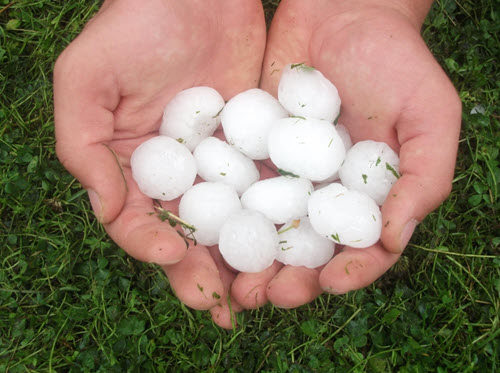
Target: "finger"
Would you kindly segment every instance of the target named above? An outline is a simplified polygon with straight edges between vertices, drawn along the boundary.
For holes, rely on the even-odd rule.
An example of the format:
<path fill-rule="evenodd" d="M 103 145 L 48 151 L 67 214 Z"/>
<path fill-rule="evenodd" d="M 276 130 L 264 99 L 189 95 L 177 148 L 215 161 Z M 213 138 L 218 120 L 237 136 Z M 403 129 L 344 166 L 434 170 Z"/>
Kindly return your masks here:
<path fill-rule="evenodd" d="M 219 327 L 226 329 L 232 329 L 237 327 L 236 313 L 240 312 L 244 309 L 237 304 L 232 302 L 232 300 L 228 301 L 226 297 L 224 300 L 220 300 L 217 304 L 210 309 L 210 313 L 213 320 Z"/>
<path fill-rule="evenodd" d="M 390 268 L 399 258 L 401 254 L 393 254 L 384 249 L 379 243 L 366 249 L 357 249 L 345 247 L 343 251 L 337 255 L 324 267 L 319 276 L 319 282 L 322 289 L 327 292 L 333 294 L 343 294 L 352 290 L 356 290 L 367 286 L 371 284 Z"/>
<path fill-rule="evenodd" d="M 418 222 L 422 221 L 428 214 L 441 204 L 451 191 L 459 138 L 461 115 L 461 103 L 453 86 L 436 62 L 434 68 L 428 75 L 404 109 L 396 127 L 400 145 L 400 172 L 402 176 L 392 188 L 382 208 L 383 219 L 382 242 L 389 251 L 397 253 L 405 248 Z"/>
<path fill-rule="evenodd" d="M 225 265 L 223 259 L 217 246 L 211 246 L 209 251 L 217 266 L 224 289 L 224 293 L 220 297 L 218 304 L 211 308 L 210 311 L 212 318 L 217 325 L 226 329 L 231 329 L 237 326 L 235 313 L 243 311 L 243 307 L 230 295 L 232 283 L 236 277 L 236 274 L 229 270 Z"/>
<path fill-rule="evenodd" d="M 319 284 L 319 270 L 304 267 L 284 266 L 268 285 L 267 290 L 267 295 L 270 302 L 276 306 L 282 308 L 294 308 L 310 302 L 323 292 Z"/>
<path fill-rule="evenodd" d="M 260 1 L 256 0 L 237 1 L 227 0 L 221 2 L 217 2 L 220 7 L 220 14 L 231 14 L 233 17 L 226 17 L 217 44 L 233 47 L 239 53 L 213 53 L 210 65 L 217 66 L 218 80 L 212 81 L 213 74 L 209 75 L 208 81 L 226 100 L 243 91 L 258 86 L 266 42 L 266 22 L 264 16 L 264 10 Z"/>
<path fill-rule="evenodd" d="M 236 301 L 246 309 L 255 309 L 261 307 L 267 303 L 268 301 L 266 290 L 269 283 L 282 267 L 281 263 L 274 261 L 270 267 L 259 273 L 244 273 L 242 272 L 238 274 L 232 285 L 231 293 Z"/>
<path fill-rule="evenodd" d="M 104 224 L 105 229 L 112 239 L 124 250 L 133 257 L 141 261 L 156 263 L 162 265 L 174 264 L 183 259 L 186 254 L 186 244 L 183 239 L 167 221 L 161 221 L 153 204 L 153 200 L 141 193 L 132 177 L 130 169 L 124 168 L 124 176 L 127 182 L 128 190 L 124 206 L 119 215 L 110 223 Z"/>
<path fill-rule="evenodd" d="M 120 99 L 114 79 L 114 73 L 106 67 L 105 58 L 94 48 L 90 48 L 80 36 L 68 47 L 58 59 L 54 71 L 55 134 L 57 155 L 67 170 L 80 181 L 84 188 L 88 190 L 91 203 L 98 219 L 104 223 L 112 221 L 119 213 L 124 203 L 127 189 L 118 160 L 111 148 L 105 145 L 111 141 L 113 134 L 113 111 Z"/>
<path fill-rule="evenodd" d="M 306 23 L 311 20 L 306 20 L 301 14 L 297 14 L 294 7 L 288 6 L 289 1 L 282 1 L 275 14 L 271 25 L 269 31 L 263 65 L 260 85 L 262 89 L 277 97 L 277 89 L 283 68 L 286 64 L 302 62 L 310 65 L 308 50 L 309 40 L 313 31 Z"/>
<path fill-rule="evenodd" d="M 169 280 L 171 287 L 180 301 L 189 307 L 198 310 L 207 310 L 211 309 L 219 303 L 224 293 L 224 287 L 220 278 L 220 274 L 216 264 L 207 248 L 203 246 L 198 245 L 191 246 L 183 260 L 176 264 L 165 266 L 163 268 Z"/>

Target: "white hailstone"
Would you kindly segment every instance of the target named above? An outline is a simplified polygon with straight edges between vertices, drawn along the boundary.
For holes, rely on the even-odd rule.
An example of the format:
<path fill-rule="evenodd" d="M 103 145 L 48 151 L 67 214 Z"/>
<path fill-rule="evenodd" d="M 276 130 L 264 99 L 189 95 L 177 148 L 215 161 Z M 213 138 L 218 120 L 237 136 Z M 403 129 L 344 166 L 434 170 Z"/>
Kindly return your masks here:
<path fill-rule="evenodd" d="M 344 145 L 345 149 L 346 152 L 353 146 L 348 129 L 345 126 L 341 124 L 337 124 L 335 127 L 339 136 L 340 136 Z M 338 170 L 335 174 L 328 178 L 322 181 L 320 185 L 315 186 L 315 190 L 317 190 L 324 186 L 326 186 L 333 182 L 334 182 L 340 179 L 339 173 Z"/>
<path fill-rule="evenodd" d="M 308 211 L 311 224 L 316 231 L 321 235 L 337 243 L 356 248 L 364 248 L 373 245 L 379 240 L 382 227 L 382 218 L 380 209 L 375 202 L 370 197 L 363 193 L 349 189 L 336 182 L 313 193 L 308 202 Z"/>
<path fill-rule="evenodd" d="M 333 124 L 326 121 L 317 119 L 292 117 L 278 120 L 273 127 L 269 135 L 268 144 L 270 157 L 274 164 L 282 170 L 313 181 L 322 181 L 334 175 L 340 167 L 345 156 L 345 147 Z"/>
<path fill-rule="evenodd" d="M 339 116 L 341 101 L 338 92 L 335 86 L 317 70 L 303 64 L 288 64 L 284 69 L 278 87 L 278 97 L 279 101 L 288 112 L 295 116 L 309 117 L 319 119 L 323 119 L 332 123 Z"/>
<path fill-rule="evenodd" d="M 149 197 L 166 201 L 172 200 L 180 196 L 193 185 L 197 171 L 195 159 L 187 147 L 167 136 L 156 136 L 144 142 L 135 149 L 130 160 L 133 177 L 141 191 Z"/>
<path fill-rule="evenodd" d="M 343 185 L 351 189 L 360 191 L 365 193 L 375 200 L 378 205 L 382 205 L 392 186 L 397 180 L 399 176 L 399 156 L 386 143 L 369 140 L 356 143 L 347 153 L 343 165 L 339 171 L 339 175 Z"/>
<path fill-rule="evenodd" d="M 191 225 L 196 229 L 194 235 L 198 243 L 203 245 L 210 246 L 217 244 L 219 240 L 219 233 L 223 223 L 229 215 L 241 208 L 241 203 L 235 190 L 232 186 L 217 182 L 202 182 L 194 186 L 184 193 L 180 201 L 179 208 L 179 217 Z"/>
<path fill-rule="evenodd" d="M 338 124 L 335 126 L 338 134 L 341 138 L 345 148 L 346 152 L 353 146 L 349 131 L 345 126 L 341 124 Z"/>
<path fill-rule="evenodd" d="M 314 190 L 312 184 L 308 179 L 281 176 L 259 181 L 250 186 L 241 197 L 241 203 L 244 208 L 260 211 L 262 213 L 275 224 L 283 224 L 289 220 L 303 216 L 307 214 L 307 200 Z"/>
<path fill-rule="evenodd" d="M 251 159 L 260 160 L 268 158 L 267 139 L 271 127 L 277 119 L 288 117 L 288 113 L 272 95 L 260 89 L 255 88 L 243 92 L 235 96 L 228 101 L 221 115 L 222 126 L 227 142 L 233 146 Z"/>
<path fill-rule="evenodd" d="M 279 231 L 279 238 L 278 253 L 276 259 L 283 264 L 295 266 L 304 266 L 310 268 L 315 268 L 328 263 L 333 256 L 335 247 L 335 243 L 330 240 L 319 235 L 312 227 L 308 217 L 304 216 L 296 220 L 287 222 Z"/>
<path fill-rule="evenodd" d="M 239 196 L 252 184 L 259 179 L 260 175 L 253 161 L 226 143 L 214 137 L 208 137 L 197 146 L 193 154 L 196 161 L 199 175 L 206 181 L 217 181 L 234 186 Z"/>
<path fill-rule="evenodd" d="M 279 238 L 274 224 L 261 213 L 253 210 L 242 209 L 232 214 L 227 218 L 220 231 L 219 248 L 221 254 L 228 264 L 238 271 L 245 272 L 254 273 L 263 271 L 271 265 L 276 257 Z"/>
<path fill-rule="evenodd" d="M 201 140 L 212 135 L 220 123 L 220 113 L 224 106 L 224 100 L 220 94 L 213 88 L 200 86 L 187 89 L 180 92 L 174 96 L 164 109 L 163 119 L 159 131 L 160 135 L 168 136 L 187 146 L 191 152 Z"/>

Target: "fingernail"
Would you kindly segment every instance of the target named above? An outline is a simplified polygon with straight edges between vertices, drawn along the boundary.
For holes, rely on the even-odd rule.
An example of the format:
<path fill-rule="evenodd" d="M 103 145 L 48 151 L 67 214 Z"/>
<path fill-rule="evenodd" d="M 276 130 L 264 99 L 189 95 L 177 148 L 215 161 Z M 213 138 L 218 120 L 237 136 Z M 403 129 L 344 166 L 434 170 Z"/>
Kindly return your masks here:
<path fill-rule="evenodd" d="M 400 251 L 403 251 L 406 247 L 411 238 L 418 223 L 418 221 L 414 219 L 411 219 L 406 225 L 403 230 L 400 237 Z"/>
<path fill-rule="evenodd" d="M 87 190 L 87 191 L 90 202 L 93 210 L 98 220 L 101 221 L 101 217 L 102 219 L 101 213 L 102 207 L 99 195 L 94 190 L 90 189 Z"/>

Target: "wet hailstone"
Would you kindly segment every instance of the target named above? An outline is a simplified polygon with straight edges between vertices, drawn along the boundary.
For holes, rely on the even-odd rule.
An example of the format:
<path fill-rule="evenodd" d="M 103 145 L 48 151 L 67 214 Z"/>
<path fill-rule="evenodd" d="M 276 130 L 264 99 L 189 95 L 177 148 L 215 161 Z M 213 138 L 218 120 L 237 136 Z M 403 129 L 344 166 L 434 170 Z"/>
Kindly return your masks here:
<path fill-rule="evenodd" d="M 179 217 L 191 225 L 195 228 L 195 236 L 198 243 L 208 246 L 216 245 L 219 240 L 219 233 L 221 228 L 227 217 L 236 211 L 241 209 L 241 203 L 234 188 L 226 184 L 218 182 L 203 182 L 195 185 L 185 192 L 180 201 L 179 208 Z M 185 231 L 186 235 L 190 231 Z"/>
<path fill-rule="evenodd" d="M 307 216 L 304 216 L 298 219 L 289 221 L 279 230 L 279 239 L 278 252 L 276 260 L 286 265 L 303 266 L 310 268 L 315 268 L 328 263 L 333 256 L 335 248 L 335 243 L 319 234 L 313 229 Z"/>
<path fill-rule="evenodd" d="M 193 151 L 200 141 L 207 137 L 212 135 L 220 123 L 220 114 L 224 106 L 224 100 L 220 94 L 213 88 L 200 86 L 187 89 L 180 92 L 174 96 L 164 109 L 163 119 L 159 131 L 160 135 L 168 136 L 187 146 L 190 151 Z"/>
<path fill-rule="evenodd" d="M 235 188 L 238 194 L 241 195 L 251 185 L 259 179 L 259 173 L 253 161 L 225 142 L 213 137 L 208 137 L 198 145 L 193 154 L 196 161 L 199 175 L 206 181 L 216 181 L 231 185 Z"/>
<path fill-rule="evenodd" d="M 370 140 L 357 142 L 347 153 L 343 164 L 339 171 L 339 174 L 342 184 L 350 189 L 366 193 L 379 205 L 383 204 L 390 190 L 399 177 L 399 156 L 387 144 Z"/>
<path fill-rule="evenodd" d="M 345 156 L 345 147 L 334 126 L 329 122 L 317 119 L 292 117 L 278 120 L 270 132 L 268 142 L 270 158 L 279 169 L 310 180 L 320 182 L 334 175 L 339 169 Z"/>
<path fill-rule="evenodd" d="M 230 266 L 239 271 L 253 273 L 260 272 L 269 267 L 273 262 L 276 257 L 279 238 L 274 224 L 261 213 L 253 210 L 243 209 L 232 214 L 227 218 L 220 231 L 219 249 L 223 257 Z"/>
<path fill-rule="evenodd" d="M 270 131 L 277 119 L 288 117 L 288 113 L 272 95 L 258 88 L 254 88 L 243 92 L 235 96 L 229 100 L 221 114 L 222 127 L 228 143 L 250 158 L 257 160 L 265 159 L 269 157 L 268 152 L 267 139 Z"/>
<path fill-rule="evenodd" d="M 284 67 L 278 88 L 278 98 L 283 107 L 294 116 L 298 116 L 325 120 L 331 123 L 337 118 L 340 112 L 341 101 L 337 90 L 335 86 L 317 70 L 309 66 L 302 64 L 289 64 Z"/>
<path fill-rule="evenodd" d="M 307 200 L 314 190 L 311 182 L 306 179 L 281 176 L 256 182 L 245 191 L 241 197 L 241 201 L 244 208 L 256 210 L 261 212 L 275 224 L 283 224 L 289 220 L 303 216 L 307 214 Z"/>
<path fill-rule="evenodd" d="M 382 218 L 380 210 L 376 203 L 367 195 L 361 192 L 351 190 L 337 183 L 332 183 L 331 185 L 315 191 L 309 199 L 308 204 L 308 213 L 311 224 L 316 231 L 324 237 L 341 244 L 356 248 L 365 248 L 374 244 L 379 240 L 382 227 Z"/>
<path fill-rule="evenodd" d="M 151 198 L 166 201 L 172 200 L 180 196 L 193 185 L 197 171 L 195 160 L 188 148 L 182 144 L 171 138 L 166 136 L 157 136 L 146 141 L 136 148 L 133 153 L 130 160 L 133 177 L 142 193 Z"/>

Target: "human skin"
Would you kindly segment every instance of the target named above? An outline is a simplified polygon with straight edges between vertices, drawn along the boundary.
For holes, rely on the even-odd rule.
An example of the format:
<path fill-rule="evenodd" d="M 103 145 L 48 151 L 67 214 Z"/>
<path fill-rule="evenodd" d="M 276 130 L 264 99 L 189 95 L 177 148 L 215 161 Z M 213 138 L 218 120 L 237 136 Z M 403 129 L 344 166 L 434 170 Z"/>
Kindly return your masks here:
<path fill-rule="evenodd" d="M 343 99 L 341 122 L 349 128 L 354 141 L 369 139 L 384 141 L 400 152 L 402 177 L 394 187 L 392 195 L 382 209 L 385 224 L 381 243 L 364 250 L 347 248 L 324 267 L 312 270 L 302 267 L 281 266 L 278 262 L 260 274 L 236 274 L 225 266 L 217 248 L 191 247 L 188 251 L 184 242 L 171 227 L 149 214 L 154 210 L 153 201 L 141 194 L 130 175 L 129 161 L 132 150 L 146 139 L 157 134 L 164 105 L 181 89 L 199 85 L 213 86 L 227 99 L 258 84 L 265 43 L 265 26 L 260 1 L 151 1 L 140 4 L 131 0 L 105 1 L 97 15 L 57 61 L 54 77 L 57 153 L 63 164 L 87 189 L 96 215 L 114 241 L 136 259 L 162 265 L 176 294 L 183 303 L 195 309 L 209 309 L 215 322 L 225 328 L 232 327 L 231 312 L 225 296 L 231 287 L 232 311 L 257 307 L 269 301 L 280 307 L 292 308 L 309 302 L 324 290 L 338 294 L 369 285 L 396 262 L 410 237 L 415 223 L 420 221 L 449 194 L 460 126 L 460 102 L 453 87 L 420 38 L 418 30 L 430 5 L 429 1 L 411 2 L 300 0 L 283 0 L 272 23 L 263 67 L 261 87 L 276 95 L 280 69 L 288 62 L 305 62 L 314 66 L 336 84 Z M 163 204 L 164 208 L 177 212 L 178 204 L 177 200 Z M 262 167 L 262 178 L 270 177 L 273 171 Z"/>
<path fill-rule="evenodd" d="M 259 274 L 240 274 L 233 282 L 232 295 L 244 308 L 256 308 L 269 301 L 278 307 L 293 308 L 309 302 L 324 291 L 334 294 L 341 294 L 370 285 L 397 261 L 408 242 L 416 226 L 450 194 L 461 122 L 461 104 L 455 89 L 421 38 L 419 30 L 432 2 L 427 0 L 422 1 L 318 0 L 312 1 L 282 0 L 274 17 L 268 37 L 261 81 L 261 87 L 276 96 L 281 69 L 288 63 L 304 62 L 320 71 L 335 84 L 342 99 L 342 110 L 339 121 L 349 129 L 353 142 L 369 139 L 388 143 L 400 156 L 400 172 L 402 176 L 392 188 L 382 208 L 383 226 L 380 242 L 366 249 L 355 249 L 346 247 L 325 266 L 317 269 L 276 265 Z"/>
<path fill-rule="evenodd" d="M 169 224 L 161 221 L 151 212 L 155 211 L 153 200 L 143 195 L 131 177 L 130 158 L 132 151 L 142 142 L 158 133 L 164 107 L 177 92 L 193 86 L 209 86 L 214 88 L 227 100 L 237 93 L 258 86 L 265 45 L 266 29 L 261 1 L 255 0 L 154 0 L 143 2 L 128 0 L 108 0 L 57 60 L 54 73 L 54 88 L 56 139 L 56 151 L 61 162 L 80 182 L 87 191 L 95 214 L 113 240 L 130 255 L 138 260 L 160 264 L 166 272 L 173 290 L 182 302 L 195 309 L 210 309 L 214 320 L 223 327 L 231 327 L 226 296 L 230 283 L 235 275 L 225 268 L 216 250 L 200 246 L 187 248 L 185 242 Z M 177 213 L 179 199 L 164 203 L 163 207 Z M 240 309 L 234 301 L 232 306 L 235 311 Z"/>

